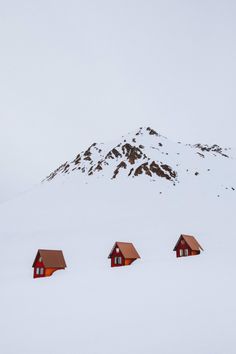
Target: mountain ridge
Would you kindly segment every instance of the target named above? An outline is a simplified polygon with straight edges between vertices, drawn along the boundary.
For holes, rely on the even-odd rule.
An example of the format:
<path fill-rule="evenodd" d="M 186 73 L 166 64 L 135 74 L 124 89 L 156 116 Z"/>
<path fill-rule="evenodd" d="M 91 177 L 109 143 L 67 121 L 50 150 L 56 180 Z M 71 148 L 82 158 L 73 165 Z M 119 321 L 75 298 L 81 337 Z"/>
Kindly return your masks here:
<path fill-rule="evenodd" d="M 84 175 L 88 182 L 91 177 L 106 178 L 113 180 L 123 178 L 135 178 L 146 177 L 151 181 L 157 181 L 164 180 L 173 185 L 186 181 L 190 175 L 195 178 L 200 175 L 209 175 L 212 169 L 216 170 L 215 174 L 219 174 L 218 170 L 231 170 L 233 157 L 230 156 L 231 148 L 223 148 L 216 144 L 210 145 L 198 143 L 193 145 L 179 142 L 173 142 L 150 127 L 141 127 L 137 130 L 124 136 L 119 140 L 115 142 L 107 144 L 101 143 L 93 143 L 86 149 L 78 154 L 71 161 L 67 161 L 56 169 L 46 177 L 42 182 L 50 181 L 61 176 L 65 176 L 71 174 Z M 223 175 L 218 184 L 224 184 L 226 189 L 236 190 L 232 181 L 229 182 Z M 227 172 L 227 176 L 232 173 Z"/>

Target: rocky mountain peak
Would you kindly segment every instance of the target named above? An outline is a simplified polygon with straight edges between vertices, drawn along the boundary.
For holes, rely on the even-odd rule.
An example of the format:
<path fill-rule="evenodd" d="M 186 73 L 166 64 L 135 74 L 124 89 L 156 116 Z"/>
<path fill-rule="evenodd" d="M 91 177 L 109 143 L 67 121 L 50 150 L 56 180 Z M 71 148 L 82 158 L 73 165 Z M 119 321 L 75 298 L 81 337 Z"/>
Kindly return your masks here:
<path fill-rule="evenodd" d="M 89 178 L 107 178 L 113 180 L 123 177 L 130 178 L 146 178 L 152 181 L 160 181 L 160 179 L 175 185 L 186 178 L 200 176 L 209 174 L 216 159 L 229 159 L 228 149 L 224 149 L 215 144 L 211 146 L 199 143 L 194 145 L 171 142 L 165 137 L 156 132 L 152 127 L 141 127 L 136 131 L 128 134 L 112 144 L 93 143 L 85 150 L 81 152 L 71 161 L 67 161 L 46 177 L 45 181 L 50 181 L 59 176 L 64 176 L 70 174 L 76 174 L 86 176 Z M 217 160 L 217 163 L 223 163 Z M 207 159 L 207 162 L 202 161 Z"/>

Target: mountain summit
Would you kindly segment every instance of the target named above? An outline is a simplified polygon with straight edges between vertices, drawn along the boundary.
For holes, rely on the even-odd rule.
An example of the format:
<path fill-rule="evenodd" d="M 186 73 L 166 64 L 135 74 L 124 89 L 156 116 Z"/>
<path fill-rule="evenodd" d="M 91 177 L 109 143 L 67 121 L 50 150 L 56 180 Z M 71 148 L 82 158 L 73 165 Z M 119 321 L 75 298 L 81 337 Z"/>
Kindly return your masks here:
<path fill-rule="evenodd" d="M 215 144 L 211 146 L 204 144 L 184 144 L 180 142 L 175 143 L 158 133 L 153 129 L 149 127 L 142 127 L 133 133 L 129 133 L 118 141 L 106 144 L 102 143 L 94 143 L 85 150 L 81 152 L 71 161 L 67 161 L 46 177 L 45 181 L 50 181 L 59 176 L 65 176 L 71 174 L 84 175 L 88 181 L 91 177 L 98 178 L 119 179 L 123 177 L 134 178 L 145 178 L 151 181 L 157 181 L 164 180 L 174 185 L 181 182 L 189 183 L 189 179 L 205 177 L 209 183 L 209 178 L 213 180 L 217 179 L 219 185 L 224 185 L 225 189 L 234 190 L 233 182 L 229 176 L 231 175 L 232 159 L 229 155 L 231 148 L 222 148 Z"/>

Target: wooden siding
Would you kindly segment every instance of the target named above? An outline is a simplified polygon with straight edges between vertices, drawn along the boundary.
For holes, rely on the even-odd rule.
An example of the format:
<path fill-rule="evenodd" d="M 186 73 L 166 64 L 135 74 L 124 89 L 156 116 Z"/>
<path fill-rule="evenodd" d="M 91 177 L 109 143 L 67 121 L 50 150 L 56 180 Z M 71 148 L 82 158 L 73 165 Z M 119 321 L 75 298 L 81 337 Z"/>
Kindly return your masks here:
<path fill-rule="evenodd" d="M 183 238 L 181 237 L 177 246 L 176 247 L 176 257 L 181 257 L 192 256 L 200 254 L 200 251 L 193 251 Z M 185 255 L 185 250 L 187 249 L 188 251 L 188 255 Z M 182 251 L 182 256 L 181 254 Z"/>
<path fill-rule="evenodd" d="M 51 276 L 55 271 L 60 270 L 65 268 L 45 268 L 43 261 L 39 261 L 40 257 L 39 253 L 35 262 L 34 268 L 33 275 L 34 278 L 38 278 L 50 276 Z M 43 274 L 37 274 L 37 269 L 43 269 Z"/>
<path fill-rule="evenodd" d="M 114 247 L 114 248 L 111 255 L 111 267 L 117 267 L 130 265 L 136 260 L 134 259 L 128 259 L 128 258 L 126 259 L 121 252 L 119 248 L 119 252 L 117 252 L 117 248 L 119 247 Z M 121 264 L 117 264 L 115 261 L 115 260 L 117 257 L 121 257 Z"/>

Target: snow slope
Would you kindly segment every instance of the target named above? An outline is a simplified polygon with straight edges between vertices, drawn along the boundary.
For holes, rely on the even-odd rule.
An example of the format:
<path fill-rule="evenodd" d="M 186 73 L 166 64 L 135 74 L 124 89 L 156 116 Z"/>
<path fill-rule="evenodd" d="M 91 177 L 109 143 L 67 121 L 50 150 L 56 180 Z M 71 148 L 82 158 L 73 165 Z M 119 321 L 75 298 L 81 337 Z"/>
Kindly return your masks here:
<path fill-rule="evenodd" d="M 68 176 L 74 175 L 88 183 L 95 179 L 114 179 L 118 180 L 123 179 L 144 179 L 148 182 L 156 182 L 164 189 L 171 184 L 175 186 L 181 183 L 187 185 L 195 186 L 200 190 L 207 189 L 207 191 L 219 196 L 236 190 L 235 181 L 235 151 L 230 148 L 222 148 L 215 144 L 211 146 L 204 144 L 184 144 L 180 142 L 172 142 L 165 137 L 157 133 L 153 128 L 141 128 L 136 131 L 128 134 L 117 141 L 113 141 L 108 143 L 94 143 L 88 148 L 78 154 L 71 161 L 67 161 L 47 176 L 44 182 L 59 179 L 68 179 Z"/>
<path fill-rule="evenodd" d="M 205 158 L 198 156 L 196 148 L 173 143 L 162 137 L 150 135 L 145 137 L 145 155 L 159 164 L 166 164 L 177 171 L 177 177 L 170 180 L 155 174 L 150 176 L 145 173 L 133 178 L 122 173 L 112 180 L 113 172 L 120 160 L 111 159 L 113 165 L 105 166 L 99 179 L 76 171 L 69 173 L 60 173 L 52 181 L 43 183 L 30 192 L 12 201 L 0 205 L 1 284 L 0 303 L 1 308 L 0 325 L 1 335 L 0 352 L 4 354 L 78 354 L 124 354 L 128 353 L 149 354 L 235 354 L 236 302 L 235 269 L 236 263 L 234 251 L 236 245 L 234 208 L 235 202 L 234 182 L 236 174 L 236 166 L 231 154 L 228 158 L 214 152 L 205 152 Z M 58 271 L 51 278 L 33 279 L 31 266 L 38 248 L 62 249 L 68 266 L 65 271 Z M 111 269 L 107 258 L 114 241 L 131 241 L 135 245 L 142 258 L 129 267 Z M 205 251 L 199 256 L 176 259 L 173 248 L 181 232 L 195 235 Z M 155 155 L 149 155 L 154 137 L 166 140 L 165 160 Z M 174 162 L 180 155 L 179 166 L 174 166 Z M 200 175 L 194 175 L 196 169 Z"/>

